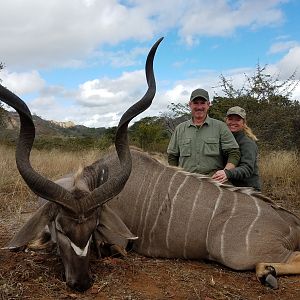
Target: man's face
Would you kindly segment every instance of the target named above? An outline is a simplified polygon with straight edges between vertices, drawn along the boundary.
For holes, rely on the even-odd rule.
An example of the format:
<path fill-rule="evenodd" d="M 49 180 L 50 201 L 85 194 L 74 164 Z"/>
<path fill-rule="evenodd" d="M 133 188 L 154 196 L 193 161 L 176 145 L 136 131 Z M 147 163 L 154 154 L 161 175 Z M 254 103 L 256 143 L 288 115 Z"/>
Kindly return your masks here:
<path fill-rule="evenodd" d="M 193 118 L 198 119 L 204 119 L 206 116 L 207 115 L 210 104 L 209 102 L 201 98 L 197 98 L 192 101 L 189 102 L 189 104 Z"/>

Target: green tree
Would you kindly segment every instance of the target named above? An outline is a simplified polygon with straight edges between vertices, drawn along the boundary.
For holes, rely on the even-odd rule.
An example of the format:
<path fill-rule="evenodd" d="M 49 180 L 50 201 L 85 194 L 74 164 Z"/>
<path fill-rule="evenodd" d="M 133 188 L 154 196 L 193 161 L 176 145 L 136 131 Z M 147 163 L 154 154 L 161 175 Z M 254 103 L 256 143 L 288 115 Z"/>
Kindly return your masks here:
<path fill-rule="evenodd" d="M 159 145 L 162 142 L 164 145 L 163 141 L 168 140 L 168 136 L 167 136 L 162 122 L 160 118 L 156 117 L 146 117 L 136 122 L 130 127 L 130 136 L 132 143 L 145 150 L 157 150 L 157 148 L 160 148 Z"/>
<path fill-rule="evenodd" d="M 117 127 L 116 126 L 114 127 L 107 128 L 101 138 L 97 140 L 96 146 L 101 149 L 106 149 L 110 147 L 110 146 L 114 144 Z"/>
<path fill-rule="evenodd" d="M 225 96 L 218 96 L 214 98 L 213 105 L 210 110 L 210 116 L 220 119 L 224 119 L 225 114 L 229 107 L 237 105 L 246 109 L 247 113 L 247 122 L 253 130 L 260 140 L 260 144 L 266 148 L 271 149 L 299 149 L 300 147 L 297 130 L 300 122 L 300 106 L 299 101 L 294 101 L 290 99 L 293 92 L 299 83 L 299 80 L 296 80 L 296 74 L 295 72 L 285 80 L 279 80 L 278 75 L 271 75 L 266 73 L 266 66 L 262 67 L 258 64 L 252 77 L 245 75 L 245 82 L 241 88 L 235 88 L 231 80 L 227 79 L 222 74 L 220 77 L 220 85 Z"/>

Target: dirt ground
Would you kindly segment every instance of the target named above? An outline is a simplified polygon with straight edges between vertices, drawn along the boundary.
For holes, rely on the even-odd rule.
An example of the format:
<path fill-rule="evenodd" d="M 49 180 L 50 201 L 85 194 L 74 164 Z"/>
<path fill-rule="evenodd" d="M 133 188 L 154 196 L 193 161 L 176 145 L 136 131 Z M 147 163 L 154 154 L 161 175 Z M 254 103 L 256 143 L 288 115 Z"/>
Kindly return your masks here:
<path fill-rule="evenodd" d="M 174 260 L 146 258 L 131 252 L 125 259 L 115 258 L 97 259 L 93 256 L 90 263 L 94 279 L 94 286 L 84 293 L 78 293 L 71 290 L 65 285 L 62 265 L 55 253 L 37 252 L 12 252 L 0 249 L 0 299 L 124 299 L 201 299 L 205 300 L 218 299 L 281 299 L 296 300 L 300 299 L 300 276 L 284 276 L 279 278 L 279 290 L 273 290 L 260 284 L 256 279 L 254 272 L 236 272 L 215 263 L 200 261 Z M 0 217 L 0 247 L 4 246 L 24 221 L 24 217 L 18 220 L 8 215 Z"/>

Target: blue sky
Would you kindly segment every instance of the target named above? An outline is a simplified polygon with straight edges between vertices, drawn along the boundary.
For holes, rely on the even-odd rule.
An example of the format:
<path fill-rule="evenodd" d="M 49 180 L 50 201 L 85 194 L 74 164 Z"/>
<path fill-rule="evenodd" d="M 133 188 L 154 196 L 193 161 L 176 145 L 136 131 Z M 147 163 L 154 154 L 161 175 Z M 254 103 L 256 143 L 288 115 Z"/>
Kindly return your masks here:
<path fill-rule="evenodd" d="M 123 112 L 132 104 L 141 98 L 146 90 L 144 67 L 146 56 L 153 43 L 160 37 L 164 37 L 155 57 L 154 67 L 157 83 L 157 93 L 152 106 L 139 117 L 158 115 L 167 110 L 167 106 L 172 102 L 186 103 L 192 90 L 199 87 L 206 88 L 212 97 L 222 92 L 217 88 L 221 74 L 232 80 L 236 87 L 241 86 L 245 79 L 245 74 L 252 75 L 258 61 L 261 66 L 268 65 L 268 73 L 278 75 L 281 80 L 288 78 L 298 68 L 296 79 L 300 80 L 300 0 L 243 0 L 239 1 L 211 0 L 69 0 L 53 0 L 49 1 L 29 0 L 1 0 L 0 35 L 0 61 L 6 65 L 0 74 L 2 84 L 12 90 L 27 103 L 32 112 L 48 120 L 63 121 L 70 121 L 92 127 L 108 127 L 116 125 Z M 300 87 L 296 88 L 293 97 L 300 100 Z"/>

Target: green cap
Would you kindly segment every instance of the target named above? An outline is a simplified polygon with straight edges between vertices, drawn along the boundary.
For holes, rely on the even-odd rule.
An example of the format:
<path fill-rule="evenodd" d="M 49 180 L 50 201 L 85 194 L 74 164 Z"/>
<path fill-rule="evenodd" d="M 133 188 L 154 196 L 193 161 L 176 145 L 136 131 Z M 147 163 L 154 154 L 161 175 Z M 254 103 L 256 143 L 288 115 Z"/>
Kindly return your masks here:
<path fill-rule="evenodd" d="M 242 108 L 238 106 L 234 106 L 234 107 L 229 108 L 227 112 L 226 116 L 231 115 L 237 115 L 244 119 L 246 118 L 246 113 L 245 109 Z"/>
<path fill-rule="evenodd" d="M 207 101 L 209 102 L 209 95 L 207 91 L 203 89 L 199 89 L 201 88 L 194 90 L 191 94 L 190 101 L 192 101 L 196 99 L 197 98 L 202 98 Z"/>

